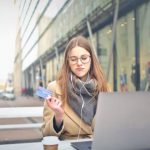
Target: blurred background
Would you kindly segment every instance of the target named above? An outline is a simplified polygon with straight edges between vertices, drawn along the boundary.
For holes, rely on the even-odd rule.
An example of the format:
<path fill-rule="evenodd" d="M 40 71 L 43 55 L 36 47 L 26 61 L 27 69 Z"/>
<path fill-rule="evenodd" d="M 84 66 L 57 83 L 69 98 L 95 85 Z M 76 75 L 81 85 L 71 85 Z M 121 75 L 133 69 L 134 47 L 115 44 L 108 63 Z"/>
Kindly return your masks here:
<path fill-rule="evenodd" d="M 1 60 L 5 61 L 9 64 L 7 66 L 1 61 L 1 74 L 6 77 L 0 77 L 0 89 L 6 91 L 14 91 L 15 95 L 29 95 L 34 96 L 34 92 L 39 85 L 46 87 L 48 82 L 54 80 L 61 66 L 65 47 L 67 42 L 73 37 L 77 35 L 84 35 L 89 39 L 97 54 L 100 62 L 106 74 L 109 83 L 114 91 L 130 91 L 149 90 L 150 74 L 150 19 L 148 16 L 150 13 L 150 0 L 67 0 L 47 0 L 43 1 L 37 0 L 17 0 L 11 1 L 5 0 L 7 1 L 1 1 L 1 7 L 3 11 L 1 21 L 4 17 L 5 22 L 1 28 L 2 33 L 4 28 L 6 31 L 1 39 Z M 7 42 L 8 36 L 12 44 Z M 7 73 L 3 74 L 5 70 Z"/>
<path fill-rule="evenodd" d="M 35 94 L 36 88 L 39 86 L 47 87 L 48 82 L 55 80 L 57 74 L 62 64 L 65 47 L 69 40 L 76 35 L 84 35 L 91 43 L 105 72 L 108 81 L 113 91 L 150 91 L 150 16 L 150 0 L 0 0 L 0 18 L 1 22 L 0 27 L 0 81 L 0 107 L 11 107 L 39 106 L 43 106 L 43 102 Z M 0 135 L 0 142 L 5 143 L 11 140 L 41 138 L 41 132 L 38 130 L 26 130 L 21 131 L 19 130 L 1 130 Z M 1 125 L 10 123 L 11 122 L 17 123 L 24 122 L 33 123 L 42 122 L 42 115 L 38 118 L 28 117 L 23 120 L 15 118 L 9 122 L 8 119 L 1 116 L 0 123 Z M 3 125 L 1 129 L 7 129 Z M 22 135 L 17 137 L 14 135 Z"/>

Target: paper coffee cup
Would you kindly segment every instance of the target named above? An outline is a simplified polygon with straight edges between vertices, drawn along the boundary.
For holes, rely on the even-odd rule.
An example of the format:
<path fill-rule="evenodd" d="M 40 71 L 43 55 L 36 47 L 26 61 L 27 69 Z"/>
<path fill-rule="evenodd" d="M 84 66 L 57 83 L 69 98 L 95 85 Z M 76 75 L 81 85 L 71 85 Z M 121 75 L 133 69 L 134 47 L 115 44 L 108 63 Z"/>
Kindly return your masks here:
<path fill-rule="evenodd" d="M 58 150 L 58 148 L 59 140 L 57 136 L 45 136 L 47 137 L 43 137 L 42 143 L 44 148 L 44 150 Z"/>

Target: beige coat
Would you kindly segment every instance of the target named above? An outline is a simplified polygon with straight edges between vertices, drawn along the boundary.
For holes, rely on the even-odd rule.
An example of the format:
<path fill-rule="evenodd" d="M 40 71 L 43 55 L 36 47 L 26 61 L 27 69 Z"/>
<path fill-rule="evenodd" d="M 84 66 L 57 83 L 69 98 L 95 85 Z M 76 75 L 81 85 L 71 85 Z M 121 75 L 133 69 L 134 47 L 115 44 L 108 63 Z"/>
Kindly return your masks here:
<path fill-rule="evenodd" d="M 55 132 L 54 128 L 53 127 L 53 120 L 54 114 L 53 112 L 48 106 L 45 101 L 44 105 L 44 109 L 43 116 L 44 123 L 42 127 L 42 130 L 43 136 L 47 136 L 51 135 L 63 137 L 61 138 L 66 139 L 70 139 L 77 138 L 80 131 L 80 138 L 89 137 L 91 137 L 93 132 L 93 128 L 95 123 L 95 119 L 93 119 L 92 126 L 90 126 L 81 120 L 71 107 L 66 103 L 64 106 L 64 110 L 65 112 L 63 120 L 63 125 L 62 129 L 59 133 Z M 54 96 L 60 99 L 60 97 L 61 93 L 60 88 L 56 81 L 52 81 L 48 86 L 48 89 L 52 91 L 53 91 L 53 96 Z"/>

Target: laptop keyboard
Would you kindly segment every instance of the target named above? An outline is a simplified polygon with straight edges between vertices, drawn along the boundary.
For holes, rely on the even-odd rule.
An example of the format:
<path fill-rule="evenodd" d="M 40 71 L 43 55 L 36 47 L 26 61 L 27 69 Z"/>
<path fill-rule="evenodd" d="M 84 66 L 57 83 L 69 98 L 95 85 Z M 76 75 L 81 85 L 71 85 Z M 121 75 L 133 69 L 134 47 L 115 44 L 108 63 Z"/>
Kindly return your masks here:
<path fill-rule="evenodd" d="M 71 145 L 77 150 L 91 150 L 92 145 L 92 141 L 83 141 L 81 142 L 72 142 Z"/>

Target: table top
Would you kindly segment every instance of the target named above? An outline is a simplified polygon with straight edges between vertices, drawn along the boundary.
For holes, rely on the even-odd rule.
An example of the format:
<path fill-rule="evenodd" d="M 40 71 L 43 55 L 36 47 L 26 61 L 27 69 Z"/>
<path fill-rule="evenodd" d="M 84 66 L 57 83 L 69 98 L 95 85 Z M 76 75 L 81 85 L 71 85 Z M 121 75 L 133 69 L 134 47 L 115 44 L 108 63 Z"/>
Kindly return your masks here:
<path fill-rule="evenodd" d="M 31 143 L 22 143 L 12 144 L 8 144 L 0 145 L 0 149 L 3 150 L 15 150 L 19 149 L 24 150 L 35 150 L 33 149 L 39 150 L 43 150 L 43 146 L 42 142 L 35 142 Z M 67 150 L 67 149 L 71 150 L 75 150 L 76 149 L 71 146 L 71 142 L 77 142 L 82 141 L 80 142 L 85 141 L 91 141 L 91 139 L 81 139 L 79 140 L 72 140 L 60 141 L 60 143 L 58 147 L 59 150 Z"/>

